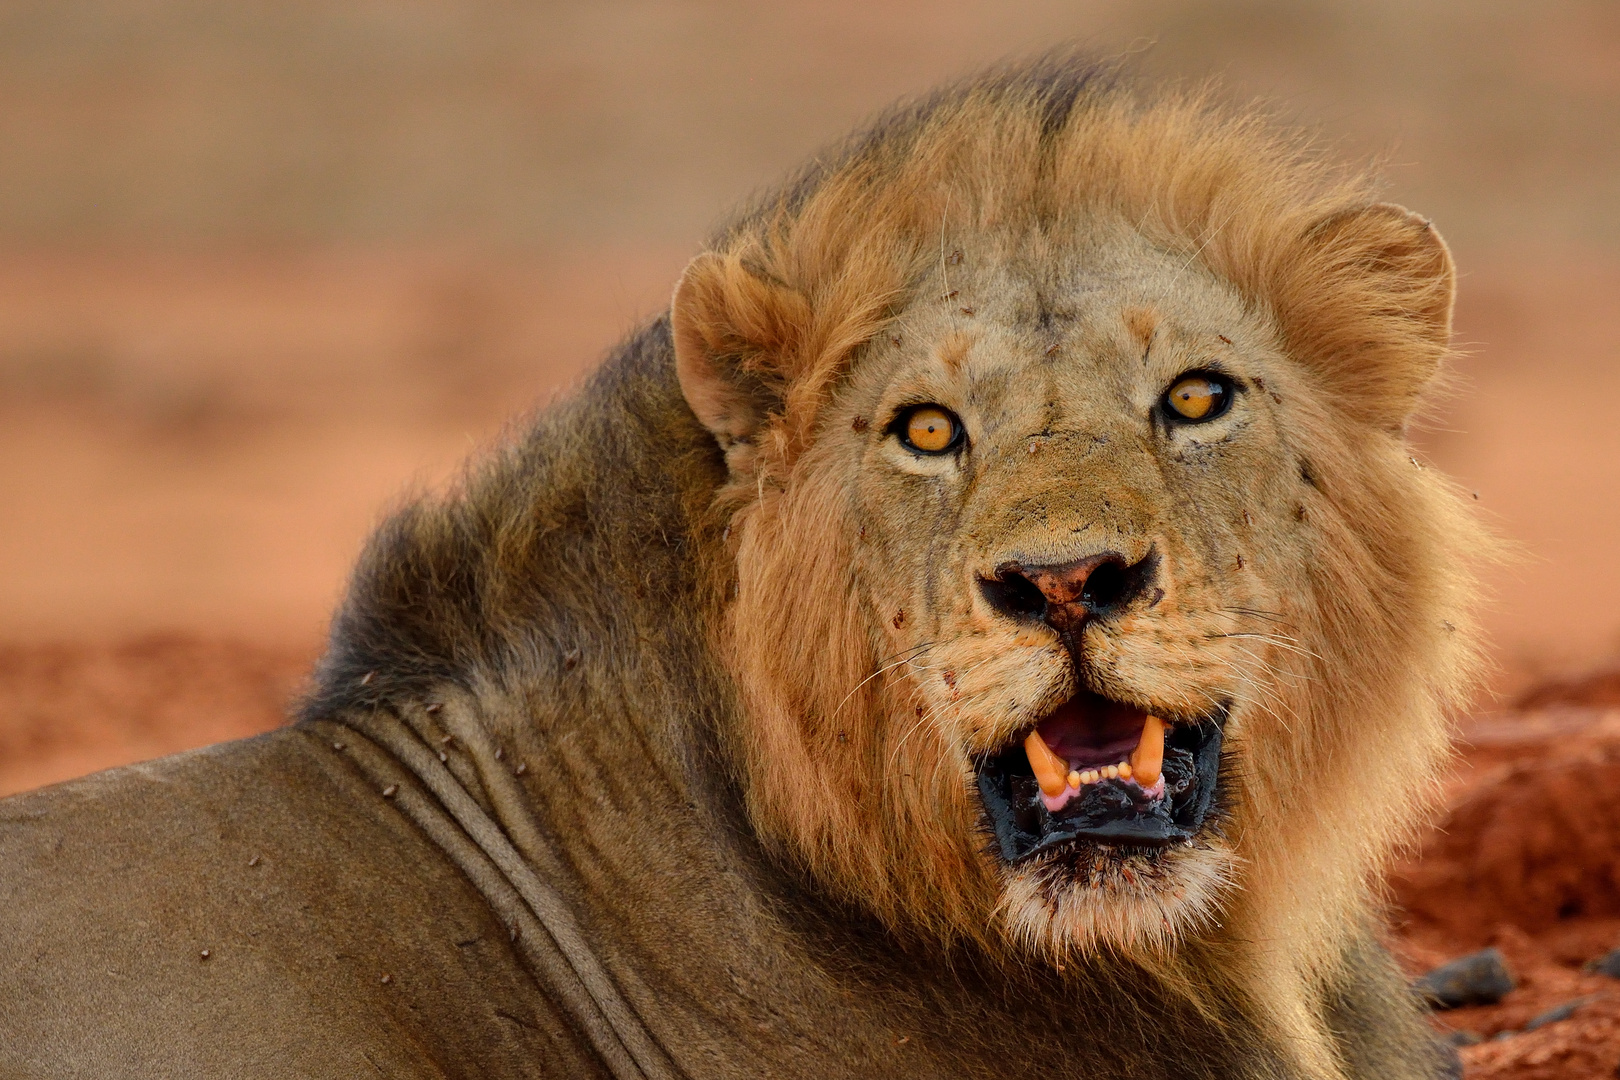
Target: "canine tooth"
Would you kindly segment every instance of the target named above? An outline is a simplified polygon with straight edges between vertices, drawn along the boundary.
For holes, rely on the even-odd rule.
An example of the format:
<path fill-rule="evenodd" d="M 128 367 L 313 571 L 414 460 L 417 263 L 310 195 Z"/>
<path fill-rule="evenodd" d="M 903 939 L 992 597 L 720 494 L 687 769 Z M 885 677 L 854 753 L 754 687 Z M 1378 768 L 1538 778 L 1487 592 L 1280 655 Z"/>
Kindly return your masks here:
<path fill-rule="evenodd" d="M 1150 715 L 1146 717 L 1138 745 L 1131 755 L 1130 763 L 1136 783 L 1145 788 L 1152 788 L 1161 777 L 1163 763 L 1165 727 L 1164 722 L 1155 716 Z"/>
<path fill-rule="evenodd" d="M 1067 786 L 1071 788 L 1077 788 L 1081 786 L 1081 777 L 1078 771 L 1071 770 L 1067 775 Z"/>
<path fill-rule="evenodd" d="M 1042 793 L 1054 799 L 1067 788 L 1067 764 L 1054 753 L 1041 737 L 1038 730 L 1032 730 L 1024 744 L 1029 761 Z"/>

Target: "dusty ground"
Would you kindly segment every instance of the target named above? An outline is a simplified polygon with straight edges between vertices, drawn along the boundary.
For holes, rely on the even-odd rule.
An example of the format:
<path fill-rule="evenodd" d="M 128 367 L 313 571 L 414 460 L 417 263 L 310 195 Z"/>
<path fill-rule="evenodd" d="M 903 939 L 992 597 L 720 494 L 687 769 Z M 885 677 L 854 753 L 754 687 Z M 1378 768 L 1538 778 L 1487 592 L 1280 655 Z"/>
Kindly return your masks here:
<path fill-rule="evenodd" d="M 1449 812 L 1426 838 L 1418 855 L 1397 869 L 1391 882 L 1402 916 L 1397 948 L 1413 973 L 1491 944 L 1505 953 L 1521 984 L 1499 1004 L 1437 1013 L 1437 1024 L 1447 1031 L 1468 1032 L 1485 1040 L 1461 1050 L 1470 1080 L 1585 1080 L 1616 1075 L 1620 1065 L 1620 981 L 1582 971 L 1582 965 L 1620 946 L 1620 670 L 1533 688 L 1511 710 L 1465 724 L 1463 762 L 1448 798 Z M 1584 1002 L 1569 1019 L 1510 1036 L 1533 1018 L 1571 1001 Z"/>
<path fill-rule="evenodd" d="M 313 660 L 312 650 L 157 634 L 108 644 L 62 643 L 0 646 L 0 796 L 127 763 L 146 760 L 193 747 L 260 733 L 282 724 Z"/>

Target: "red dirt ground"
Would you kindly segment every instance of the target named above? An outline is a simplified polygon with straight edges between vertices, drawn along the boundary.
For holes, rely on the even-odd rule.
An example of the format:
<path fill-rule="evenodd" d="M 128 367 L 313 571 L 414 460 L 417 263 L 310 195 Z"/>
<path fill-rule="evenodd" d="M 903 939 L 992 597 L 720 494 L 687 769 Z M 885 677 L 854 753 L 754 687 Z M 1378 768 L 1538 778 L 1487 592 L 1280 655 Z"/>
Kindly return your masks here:
<path fill-rule="evenodd" d="M 100 645 L 52 643 L 0 645 L 0 796 L 123 764 L 155 758 L 190 748 L 260 733 L 280 725 L 314 658 L 313 651 L 162 634 Z"/>
<path fill-rule="evenodd" d="M 1582 1080 L 1615 1076 L 1620 1058 L 1620 981 L 1583 972 L 1582 967 L 1620 944 L 1620 670 L 1582 680 L 1539 686 L 1522 697 L 1519 710 L 1465 724 L 1462 765 L 1442 820 L 1426 836 L 1417 855 L 1397 868 L 1390 882 L 1403 915 L 1396 950 L 1414 974 L 1464 953 L 1493 944 L 1506 955 L 1521 984 L 1497 1006 L 1464 1008 L 1435 1014 L 1442 1030 L 1472 1032 L 1486 1040 L 1461 1050 L 1469 1080 Z M 1570 1019 L 1496 1040 L 1548 1010 L 1576 999 L 1587 999 Z"/>

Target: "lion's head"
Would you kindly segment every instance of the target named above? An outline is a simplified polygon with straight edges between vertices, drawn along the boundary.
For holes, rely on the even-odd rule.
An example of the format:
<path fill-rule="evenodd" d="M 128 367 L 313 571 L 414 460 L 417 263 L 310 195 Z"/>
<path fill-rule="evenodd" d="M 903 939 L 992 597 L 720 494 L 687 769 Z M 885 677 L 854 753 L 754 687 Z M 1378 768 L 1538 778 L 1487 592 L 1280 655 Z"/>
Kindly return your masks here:
<path fill-rule="evenodd" d="M 724 448 L 729 469 L 722 652 L 739 688 L 741 721 L 734 742 L 754 822 L 826 887 L 900 928 L 934 937 L 1011 940 L 1054 959 L 1101 949 L 1158 957 L 1222 924 L 1309 954 L 1354 920 L 1377 861 L 1416 817 L 1444 744 L 1443 708 L 1459 693 L 1473 663 L 1462 557 L 1477 532 L 1448 485 L 1412 458 L 1403 427 L 1448 348 L 1454 268 L 1429 222 L 1372 198 L 1362 177 L 1331 168 L 1300 141 L 1191 97 L 1144 103 L 1058 62 L 983 78 L 895 114 L 730 227 L 683 275 L 671 316 L 686 400 Z"/>

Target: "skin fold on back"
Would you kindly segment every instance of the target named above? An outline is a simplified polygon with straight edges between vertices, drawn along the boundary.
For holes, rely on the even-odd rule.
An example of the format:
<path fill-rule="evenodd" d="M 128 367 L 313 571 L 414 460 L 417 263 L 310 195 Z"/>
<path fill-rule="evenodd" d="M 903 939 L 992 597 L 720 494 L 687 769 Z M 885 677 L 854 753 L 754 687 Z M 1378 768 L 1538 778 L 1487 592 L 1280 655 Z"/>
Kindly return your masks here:
<path fill-rule="evenodd" d="M 400 510 L 368 543 L 298 725 L 233 753 L 94 779 L 150 806 L 149 836 L 215 832 L 216 795 L 247 784 L 266 793 L 269 827 L 302 836 L 335 815 L 383 838 L 345 850 L 342 881 L 316 883 L 306 867 L 282 886 L 346 927 L 369 911 L 368 876 L 443 852 L 474 888 L 396 889 L 398 940 L 429 948 L 454 909 L 485 928 L 488 974 L 455 984 L 459 1009 L 515 1018 L 517 1039 L 434 1042 L 421 1075 L 943 1076 L 1434 1078 L 1449 1067 L 1379 940 L 1378 876 L 1392 849 L 1425 820 L 1454 709 L 1478 666 L 1469 566 L 1489 545 L 1451 484 L 1413 459 L 1403 429 L 1449 351 L 1454 268 L 1437 232 L 1292 135 L 1193 95 L 1146 96 L 1076 59 L 1056 56 L 991 72 L 894 111 L 735 218 L 687 268 L 668 312 L 632 335 L 580 391 L 470 470 L 451 491 Z M 1011 862 L 997 849 L 975 770 L 1082 692 L 1191 725 L 1217 715 L 1224 735 L 1212 810 L 1192 840 L 1161 849 L 1090 845 Z M 10 801 L 1 838 L 20 868 L 3 903 L 31 943 L 65 932 L 67 900 L 35 902 L 74 868 L 44 855 L 70 801 L 75 831 L 96 835 L 95 801 L 69 786 Z M 1140 587 L 1066 638 L 1044 621 L 1009 617 L 986 586 L 1011 566 L 1067 565 L 1106 556 L 1134 569 Z M 565 999 L 532 915 L 538 888 L 582 944 L 618 1002 L 657 1046 L 621 1068 Z M 1225 412 L 1192 426 L 1165 413 L 1166 390 L 1188 372 L 1217 372 L 1233 389 Z M 94 918 L 131 920 L 158 890 L 206 889 L 210 862 L 134 872 L 129 892 Z M 308 982 L 309 1022 L 358 1026 L 383 1006 L 328 979 Z M 961 429 L 949 453 L 908 450 L 903 420 L 923 405 L 945 408 Z M 92 1008 L 80 974 L 52 976 L 18 946 L 4 962 L 71 1010 Z M 250 1000 L 262 978 L 211 960 L 168 978 L 221 980 L 223 1000 Z M 0 996 L 0 1017 L 40 1042 L 65 1037 Z M 429 1031 L 446 1015 L 425 991 L 410 1016 Z M 135 964 L 154 948 L 137 928 L 119 938 Z M 280 939 L 256 942 L 261 957 L 297 955 Z M 276 997 L 277 1025 L 298 1010 Z"/>

